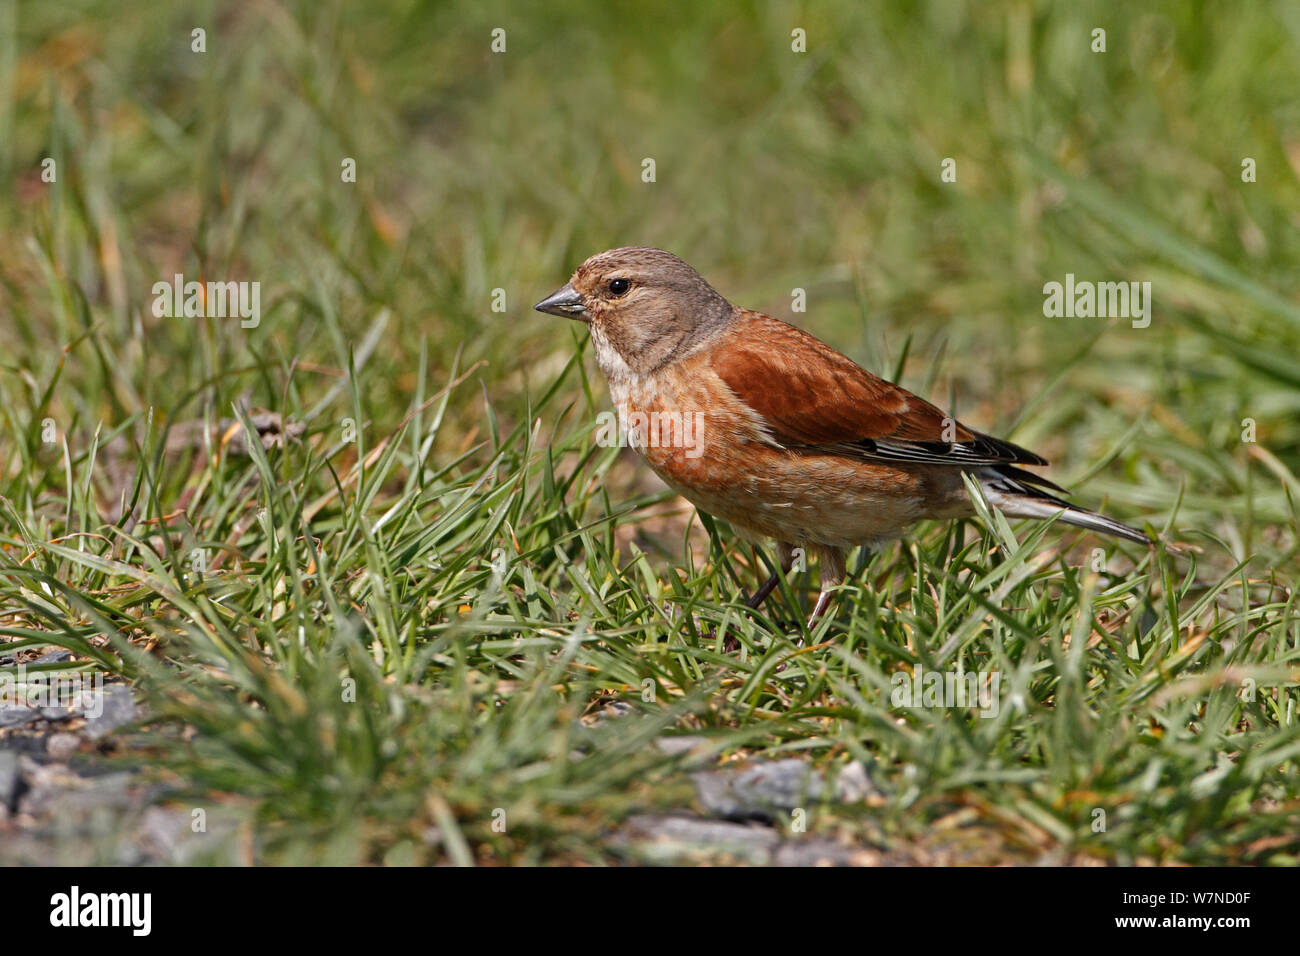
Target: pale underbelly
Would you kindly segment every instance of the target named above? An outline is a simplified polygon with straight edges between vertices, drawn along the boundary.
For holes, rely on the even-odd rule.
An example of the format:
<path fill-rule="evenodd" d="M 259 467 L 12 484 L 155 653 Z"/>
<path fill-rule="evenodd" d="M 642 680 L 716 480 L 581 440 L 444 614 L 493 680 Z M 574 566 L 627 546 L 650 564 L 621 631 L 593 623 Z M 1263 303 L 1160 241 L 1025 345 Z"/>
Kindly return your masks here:
<path fill-rule="evenodd" d="M 761 455 L 762 464 L 730 468 L 726 483 L 696 480 L 674 462 L 656 461 L 655 448 L 642 453 L 656 473 L 674 490 L 702 511 L 727 521 L 752 538 L 766 537 L 798 545 L 817 544 L 846 548 L 872 544 L 897 537 L 909 526 L 927 517 L 954 517 L 971 512 L 956 473 L 957 487 L 944 480 L 936 490 L 934 481 L 895 468 L 870 466 L 833 456 L 801 456 L 777 452 Z"/>

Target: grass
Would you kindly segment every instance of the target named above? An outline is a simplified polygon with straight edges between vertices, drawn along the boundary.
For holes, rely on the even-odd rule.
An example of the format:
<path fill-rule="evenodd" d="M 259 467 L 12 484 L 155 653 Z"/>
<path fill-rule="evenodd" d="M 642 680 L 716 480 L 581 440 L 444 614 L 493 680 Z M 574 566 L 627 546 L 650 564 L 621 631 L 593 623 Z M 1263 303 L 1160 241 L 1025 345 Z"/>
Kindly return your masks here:
<path fill-rule="evenodd" d="M 689 805 L 688 766 L 795 754 L 829 770 L 863 760 L 879 793 L 862 805 L 813 807 L 809 832 L 885 846 L 919 860 L 1295 864 L 1300 856 L 1300 614 L 1296 606 L 1300 453 L 1300 222 L 1300 20 L 1291 4 L 1170 3 L 1123 12 L 1088 3 L 747 5 L 658 15 L 641 5 L 392 4 L 366 12 L 340 4 L 0 3 L 0 425 L 0 630 L 8 653 L 68 648 L 67 670 L 103 669 L 134 682 L 154 714 L 117 758 L 157 776 L 172 804 L 235 813 L 254 862 L 611 862 L 635 858 L 608 838 L 631 813 Z M 1079 499 L 1193 546 L 1182 559 L 1001 517 L 918 528 L 896 547 L 862 558 L 835 615 L 795 647 L 815 577 L 795 574 L 755 620 L 737 605 L 770 561 L 663 490 L 628 453 L 594 446 L 593 421 L 609 402 L 578 327 L 528 311 L 589 253 L 634 242 L 678 251 L 733 301 L 796 321 L 863 363 L 950 407 L 968 423 L 1043 451 Z M 1042 316 L 1042 285 L 1065 276 L 1153 282 L 1152 326 Z M 262 320 L 154 318 L 150 289 L 174 275 L 261 282 Z M 920 668 L 1000 673 L 1000 711 L 893 705 L 891 677 Z M 303 427 L 266 447 L 237 435 L 251 408 Z M 685 733 L 707 741 L 689 755 L 666 754 L 653 740 Z M 809 312 L 791 315 L 791 288 L 807 289 Z M 808 54 L 789 51 L 793 26 L 808 30 Z M 507 29 L 507 53 L 488 51 L 492 28 Z M 1088 50 L 1093 27 L 1107 28 L 1107 53 Z M 957 183 L 939 181 L 942 158 L 957 158 Z M 617 699 L 632 716 L 589 719 Z M 1242 157 L 1257 160 L 1257 182 L 1241 182 Z M 356 159 L 357 183 L 340 180 L 342 158 Z M 42 158 L 56 159 L 57 182 L 40 181 Z M 205 54 L 190 52 L 194 27 L 207 29 Z M 656 182 L 641 182 L 642 158 L 656 159 Z"/>

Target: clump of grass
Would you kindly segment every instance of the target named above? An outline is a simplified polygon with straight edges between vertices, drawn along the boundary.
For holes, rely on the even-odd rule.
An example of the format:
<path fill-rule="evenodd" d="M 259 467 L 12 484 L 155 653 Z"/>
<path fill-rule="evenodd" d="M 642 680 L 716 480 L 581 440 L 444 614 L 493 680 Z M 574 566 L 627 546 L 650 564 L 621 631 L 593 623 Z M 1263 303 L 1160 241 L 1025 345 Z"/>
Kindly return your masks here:
<path fill-rule="evenodd" d="M 652 745 L 657 735 L 702 732 L 719 754 L 804 754 L 820 762 L 864 760 L 884 798 L 877 815 L 827 808 L 818 826 L 841 833 L 883 825 L 901 842 L 964 807 L 999 832 L 998 853 L 1064 850 L 1122 862 L 1153 858 L 1222 863 L 1286 858 L 1293 826 L 1297 730 L 1284 689 L 1294 678 L 1293 606 L 1263 593 L 1241 568 L 1206 582 L 1197 562 L 1107 555 L 1124 572 L 1095 571 L 1050 544 L 1057 531 L 1037 524 L 1023 540 L 996 514 L 972 537 L 959 522 L 874 557 L 843 596 L 843 609 L 798 647 L 800 602 L 809 582 L 794 579 L 768 614 L 739 614 L 735 581 L 754 577 L 753 561 L 715 528 L 713 564 L 663 582 L 644 554 L 619 555 L 600 481 L 618 463 L 566 409 L 551 444 L 534 443 L 576 361 L 515 430 L 490 438 L 478 461 L 436 467 L 428 456 L 454 392 L 442 391 L 422 435 L 409 434 L 427 399 L 415 395 L 406 426 L 338 469 L 316 435 L 269 452 L 253 442 L 250 460 L 211 460 L 183 516 L 155 511 L 146 538 L 117 524 L 73 542 L 39 539 L 17 519 L 31 555 L 6 570 L 10 597 L 35 625 L 8 632 L 63 647 L 135 680 L 151 701 L 156 730 L 139 745 L 171 772 L 172 800 L 199 801 L 214 793 L 238 794 L 257 824 L 259 857 L 280 860 L 484 861 L 611 858 L 605 839 L 628 813 L 687 799 L 674 759 Z M 999 674 L 994 707 L 899 707 L 891 680 L 914 669 Z M 587 729 L 578 720 L 587 708 L 613 698 L 631 702 L 639 714 Z M 230 561 L 186 565 L 193 555 L 231 553 Z M 741 644 L 734 656 L 721 648 L 724 632 Z"/>

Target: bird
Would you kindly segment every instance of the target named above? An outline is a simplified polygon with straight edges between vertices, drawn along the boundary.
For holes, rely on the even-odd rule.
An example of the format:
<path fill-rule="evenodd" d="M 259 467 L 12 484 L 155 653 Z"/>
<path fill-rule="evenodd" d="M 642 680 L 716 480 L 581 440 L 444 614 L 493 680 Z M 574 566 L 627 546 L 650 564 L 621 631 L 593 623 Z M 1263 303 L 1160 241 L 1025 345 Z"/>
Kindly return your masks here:
<path fill-rule="evenodd" d="M 809 633 L 827 611 L 836 588 L 845 581 L 847 555 L 854 547 L 880 548 L 920 520 L 968 518 L 976 513 L 963 476 L 976 481 L 987 503 L 1012 518 L 1052 519 L 1132 542 L 1155 544 L 1145 532 L 1056 496 L 1069 492 L 1030 469 L 1048 464 L 1038 453 L 970 428 L 901 386 L 882 379 L 806 331 L 771 316 L 731 304 L 682 258 L 661 249 L 633 246 L 610 249 L 585 259 L 568 283 L 536 304 L 536 311 L 584 322 L 628 441 L 669 488 L 753 542 L 775 541 L 778 569 L 743 603 L 757 610 L 803 554 L 818 556 L 821 590 L 806 624 Z"/>

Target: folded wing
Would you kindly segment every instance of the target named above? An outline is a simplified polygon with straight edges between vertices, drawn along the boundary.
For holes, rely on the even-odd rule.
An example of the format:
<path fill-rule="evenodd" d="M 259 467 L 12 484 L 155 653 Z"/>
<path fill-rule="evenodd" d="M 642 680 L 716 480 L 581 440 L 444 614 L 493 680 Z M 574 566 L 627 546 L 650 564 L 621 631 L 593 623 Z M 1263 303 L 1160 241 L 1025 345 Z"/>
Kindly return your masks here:
<path fill-rule="evenodd" d="M 804 331 L 760 313 L 743 312 L 725 347 L 714 349 L 712 366 L 719 378 L 765 422 L 770 438 L 782 447 L 873 460 L 964 467 L 1046 465 L 1046 460 L 1022 447 L 975 431 L 948 417 L 942 410 L 895 384 L 882 380 Z M 1064 491 L 1045 479 L 1015 468 L 1017 479 Z"/>

